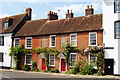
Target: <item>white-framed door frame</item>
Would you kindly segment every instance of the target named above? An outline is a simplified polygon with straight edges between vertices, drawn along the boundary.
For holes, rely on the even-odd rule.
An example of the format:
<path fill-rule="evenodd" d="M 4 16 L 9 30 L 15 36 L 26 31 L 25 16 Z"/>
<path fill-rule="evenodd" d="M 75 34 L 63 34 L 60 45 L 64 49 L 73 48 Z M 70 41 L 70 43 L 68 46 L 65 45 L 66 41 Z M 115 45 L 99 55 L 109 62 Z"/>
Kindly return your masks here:
<path fill-rule="evenodd" d="M 66 59 L 63 57 L 60 58 L 59 67 L 59 71 L 62 72 L 66 72 L 67 70 L 67 62 L 66 65 L 66 70 L 65 71 L 61 71 L 62 66 L 61 65 L 61 59 Z"/>

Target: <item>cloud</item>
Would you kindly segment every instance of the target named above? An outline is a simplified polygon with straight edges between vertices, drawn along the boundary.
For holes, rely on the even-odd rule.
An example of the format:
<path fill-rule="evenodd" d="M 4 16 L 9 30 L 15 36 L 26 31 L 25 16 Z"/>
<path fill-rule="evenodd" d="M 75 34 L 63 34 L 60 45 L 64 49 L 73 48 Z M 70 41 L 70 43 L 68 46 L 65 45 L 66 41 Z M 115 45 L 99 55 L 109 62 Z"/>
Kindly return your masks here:
<path fill-rule="evenodd" d="M 2 15 L 1 13 L 0 18 L 2 18 L 10 16 L 9 14 L 5 13 L 3 14 Z"/>
<path fill-rule="evenodd" d="M 67 6 L 57 7 L 52 10 L 53 11 L 57 13 L 58 13 L 59 17 L 61 18 L 65 18 L 65 14 L 67 13 L 67 10 L 72 10 L 72 12 L 76 14 L 80 14 L 84 15 L 85 10 L 87 5 L 88 5 L 88 3 L 84 4 L 83 3 L 81 4 L 74 4 Z M 102 6 L 100 6 L 100 3 L 92 3 L 94 10 L 97 11 L 101 10 Z M 90 4 L 89 3 L 89 5 L 90 5 Z"/>
<path fill-rule="evenodd" d="M 36 18 L 36 14 L 33 13 L 32 15 L 32 19 L 35 19 Z"/>
<path fill-rule="evenodd" d="M 102 0 L 1 0 L 1 2 L 102 2 Z"/>
<path fill-rule="evenodd" d="M 8 6 L 12 7 L 15 6 L 11 3 L 7 3 Z"/>

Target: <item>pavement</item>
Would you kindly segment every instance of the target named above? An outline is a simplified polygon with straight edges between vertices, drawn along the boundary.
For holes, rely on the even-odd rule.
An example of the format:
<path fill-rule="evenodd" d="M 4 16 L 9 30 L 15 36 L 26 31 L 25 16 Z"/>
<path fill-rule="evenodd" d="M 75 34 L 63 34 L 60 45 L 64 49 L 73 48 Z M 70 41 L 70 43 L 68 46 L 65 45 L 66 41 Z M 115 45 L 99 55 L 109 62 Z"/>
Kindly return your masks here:
<path fill-rule="evenodd" d="M 8 70 L 8 69 L 0 69 L 0 72 L 3 72 L 3 74 L 5 73 L 7 75 L 9 73 L 9 74 L 12 74 L 10 72 L 14 72 L 15 75 L 17 73 L 18 74 L 19 71 L 19 79 L 21 74 L 23 74 L 21 77 L 24 75 L 23 73 L 26 73 L 25 76 L 27 73 L 32 74 L 33 73 L 33 74 L 37 74 L 37 75 L 43 75 L 43 77 L 46 77 L 46 78 L 56 78 L 57 77 L 57 78 L 85 78 L 85 80 L 87 79 L 88 80 L 88 79 L 94 80 L 95 79 L 96 80 L 96 79 L 99 79 L 99 80 L 104 80 L 104 79 L 107 79 L 107 80 L 120 80 L 120 76 L 114 76 L 114 75 L 105 75 L 105 76 L 94 76 L 94 75 L 74 75 L 74 74 L 64 74 L 64 73 L 44 73 L 44 72 L 32 72 L 32 71 L 13 70 L 13 69 Z M 32 78 L 32 77 L 28 77 L 28 78 Z M 47 76 L 44 75 L 47 75 Z M 27 77 L 24 77 L 27 78 Z M 5 73 L 5 72 L 7 72 Z M 56 76 L 54 77 L 54 76 Z M 7 74 L 6 73 L 7 73 Z M 29 75 L 30 76 L 30 75 Z M 91 78 L 92 78 L 92 79 Z"/>

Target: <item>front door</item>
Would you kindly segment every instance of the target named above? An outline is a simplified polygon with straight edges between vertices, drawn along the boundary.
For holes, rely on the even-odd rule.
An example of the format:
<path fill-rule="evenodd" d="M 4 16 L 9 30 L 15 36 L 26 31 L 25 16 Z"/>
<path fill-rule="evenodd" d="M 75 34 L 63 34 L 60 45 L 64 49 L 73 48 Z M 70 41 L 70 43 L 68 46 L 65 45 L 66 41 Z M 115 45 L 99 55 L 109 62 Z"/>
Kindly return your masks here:
<path fill-rule="evenodd" d="M 66 70 L 66 66 L 65 59 L 61 59 L 61 72 L 67 71 Z"/>
<path fill-rule="evenodd" d="M 42 71 L 46 70 L 45 59 L 46 58 L 42 58 Z"/>
<path fill-rule="evenodd" d="M 113 75 L 114 65 L 114 59 L 105 59 L 105 74 L 108 75 Z"/>

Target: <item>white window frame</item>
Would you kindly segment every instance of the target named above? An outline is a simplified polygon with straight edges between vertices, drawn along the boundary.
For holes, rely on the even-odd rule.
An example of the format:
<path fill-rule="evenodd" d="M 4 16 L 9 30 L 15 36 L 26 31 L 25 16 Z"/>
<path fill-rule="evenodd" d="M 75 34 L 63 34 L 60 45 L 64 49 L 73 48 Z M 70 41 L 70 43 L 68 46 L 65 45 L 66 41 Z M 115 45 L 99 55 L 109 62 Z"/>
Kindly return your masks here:
<path fill-rule="evenodd" d="M 71 61 L 71 55 L 74 54 L 76 55 L 76 59 L 75 62 L 76 64 L 77 58 L 77 57 L 76 53 L 70 53 L 70 63 Z M 73 66 L 69 65 L 71 66 L 69 67 L 75 67 Z"/>
<path fill-rule="evenodd" d="M 97 32 L 90 32 L 89 35 L 89 46 L 97 46 Z M 96 34 L 96 45 L 91 45 L 90 42 L 90 35 L 92 34 Z"/>
<path fill-rule="evenodd" d="M 9 24 L 9 22 L 4 22 L 4 28 L 8 28 Z"/>
<path fill-rule="evenodd" d="M 50 47 L 56 47 L 56 35 L 50 35 Z M 52 36 L 55 36 L 55 46 L 52 46 L 52 44 L 51 41 L 52 43 L 51 38 Z"/>
<path fill-rule="evenodd" d="M 28 49 L 32 49 L 32 37 L 26 37 L 25 40 L 25 48 Z M 31 39 L 31 47 L 27 47 L 27 39 Z"/>
<path fill-rule="evenodd" d="M 26 54 L 25 57 L 25 63 L 23 64 L 26 64 L 26 57 L 27 55 L 31 55 L 31 63 L 26 65 L 32 65 L 32 54 Z"/>
<path fill-rule="evenodd" d="M 16 44 L 15 41 L 17 39 L 19 39 L 19 46 L 20 44 L 20 38 L 14 38 L 14 43 L 14 47 L 18 47 L 16 46 L 15 45 Z"/>
<path fill-rule="evenodd" d="M 90 57 L 90 52 L 88 56 L 89 64 L 91 64 Z M 97 69 L 97 63 L 95 67 L 94 65 L 93 68 Z M 96 56 L 96 60 L 97 62 L 97 58 Z"/>
<path fill-rule="evenodd" d="M 72 44 L 71 41 L 72 43 L 71 38 L 71 36 L 74 35 L 76 35 L 76 40 L 72 40 L 75 41 L 76 41 L 76 44 L 72 45 L 73 46 L 77 47 L 75 46 L 77 46 L 77 33 L 73 33 L 71 34 L 70 35 L 70 44 Z"/>
<path fill-rule="evenodd" d="M 53 66 L 54 68 L 55 64 L 55 56 L 53 54 L 54 57 L 54 65 L 50 65 L 50 60 L 51 62 L 50 57 L 50 55 L 53 55 L 51 54 L 49 54 L 49 66 Z"/>

